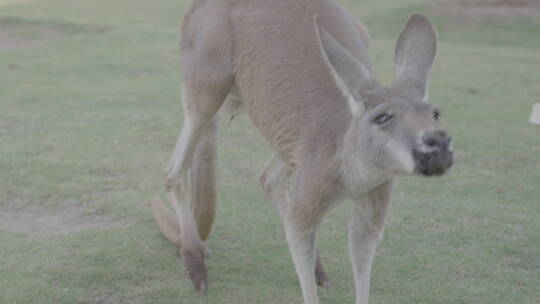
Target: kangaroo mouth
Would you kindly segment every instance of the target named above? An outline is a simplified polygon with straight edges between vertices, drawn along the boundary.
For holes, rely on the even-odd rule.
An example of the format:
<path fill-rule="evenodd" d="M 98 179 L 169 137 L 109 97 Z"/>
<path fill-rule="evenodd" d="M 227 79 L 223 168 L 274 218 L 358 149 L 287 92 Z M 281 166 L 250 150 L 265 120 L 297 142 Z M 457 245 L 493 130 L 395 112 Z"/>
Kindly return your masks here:
<path fill-rule="evenodd" d="M 413 158 L 415 161 L 415 173 L 425 176 L 439 176 L 444 174 L 450 169 L 453 164 L 453 152 L 449 150 L 445 149 L 446 150 L 439 150 L 431 152 L 421 152 L 417 150 L 413 150 Z"/>

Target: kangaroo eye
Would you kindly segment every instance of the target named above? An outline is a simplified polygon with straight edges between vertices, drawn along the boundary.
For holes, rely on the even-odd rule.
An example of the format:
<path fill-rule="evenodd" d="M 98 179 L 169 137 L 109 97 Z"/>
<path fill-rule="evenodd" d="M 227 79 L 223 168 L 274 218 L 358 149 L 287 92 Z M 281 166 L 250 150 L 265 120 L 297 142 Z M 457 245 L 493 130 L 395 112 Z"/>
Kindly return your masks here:
<path fill-rule="evenodd" d="M 392 115 L 385 113 L 383 114 L 381 114 L 374 118 L 373 122 L 380 125 L 384 124 L 390 121 L 393 117 Z"/>
<path fill-rule="evenodd" d="M 433 117 L 435 120 L 439 120 L 440 116 L 440 112 L 436 110 L 433 112 Z"/>

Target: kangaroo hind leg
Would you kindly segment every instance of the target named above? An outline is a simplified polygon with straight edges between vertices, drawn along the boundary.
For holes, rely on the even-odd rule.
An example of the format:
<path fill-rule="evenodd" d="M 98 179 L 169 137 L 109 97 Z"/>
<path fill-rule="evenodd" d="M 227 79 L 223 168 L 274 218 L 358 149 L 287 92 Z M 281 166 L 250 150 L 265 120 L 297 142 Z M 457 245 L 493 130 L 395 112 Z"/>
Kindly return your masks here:
<path fill-rule="evenodd" d="M 226 2 L 216 2 L 212 6 L 199 8 L 184 24 L 182 31 L 182 67 L 184 76 L 183 95 L 184 123 L 168 167 L 166 181 L 169 197 L 176 212 L 179 225 L 181 249 L 183 260 L 192 282 L 197 290 L 205 291 L 208 285 L 207 272 L 204 261 L 207 250 L 203 241 L 207 238 L 214 219 L 215 205 L 215 181 L 217 126 L 217 114 L 234 83 L 232 48 L 233 39 L 227 12 Z M 187 200 L 185 194 L 189 175 L 191 178 L 191 201 Z"/>
<path fill-rule="evenodd" d="M 174 152 L 170 162 L 166 183 L 172 205 L 175 209 L 179 224 L 181 252 L 185 266 L 196 289 L 205 291 L 207 287 L 207 275 L 204 260 L 207 250 L 203 240 L 207 238 L 214 219 L 215 207 L 215 181 L 217 126 L 217 118 L 216 113 L 225 97 L 211 94 L 192 94 L 193 87 L 184 86 L 184 99 L 185 121 Z M 204 103 L 214 106 L 214 114 L 209 116 L 207 112 L 197 111 L 197 107 L 192 107 L 193 103 Z M 185 191 L 188 177 L 188 172 L 191 167 L 191 201 L 186 199 Z"/>

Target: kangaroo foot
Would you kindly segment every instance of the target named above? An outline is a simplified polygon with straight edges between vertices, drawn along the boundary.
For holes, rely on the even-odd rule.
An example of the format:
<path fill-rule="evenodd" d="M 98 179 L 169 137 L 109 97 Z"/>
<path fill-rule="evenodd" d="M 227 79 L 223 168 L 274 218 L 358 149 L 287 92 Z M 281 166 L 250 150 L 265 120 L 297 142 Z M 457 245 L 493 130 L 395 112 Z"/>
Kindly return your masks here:
<path fill-rule="evenodd" d="M 323 287 L 327 286 L 329 282 L 321 261 L 320 256 L 317 252 L 316 263 L 315 271 L 316 283 L 317 285 Z"/>
<path fill-rule="evenodd" d="M 190 279 L 194 286 L 196 290 L 204 294 L 206 294 L 208 288 L 207 271 L 204 261 L 206 253 L 206 246 L 202 245 L 192 249 L 188 249 L 182 250 L 182 254 L 185 266 L 188 272 Z"/>

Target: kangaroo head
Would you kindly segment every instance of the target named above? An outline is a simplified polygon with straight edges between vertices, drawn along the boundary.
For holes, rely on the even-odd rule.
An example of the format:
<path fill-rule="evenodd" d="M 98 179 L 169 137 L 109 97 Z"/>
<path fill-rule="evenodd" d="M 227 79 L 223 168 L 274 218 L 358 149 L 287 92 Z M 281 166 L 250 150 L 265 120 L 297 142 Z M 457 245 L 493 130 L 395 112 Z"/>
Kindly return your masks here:
<path fill-rule="evenodd" d="M 452 140 L 439 121 L 440 113 L 438 109 L 428 103 L 428 80 L 437 47 L 437 38 L 433 27 L 426 17 L 414 14 L 409 20 L 398 40 L 395 53 L 396 63 L 396 79 L 390 87 L 381 86 L 374 76 L 368 63 L 362 63 L 353 56 L 330 35 L 315 22 L 322 52 L 338 85 L 347 98 L 349 107 L 353 117 L 346 139 L 352 147 L 345 152 L 354 155 L 345 156 L 356 158 L 366 164 L 372 164 L 380 170 L 394 174 L 418 174 L 428 176 L 444 174 L 453 164 Z"/>

